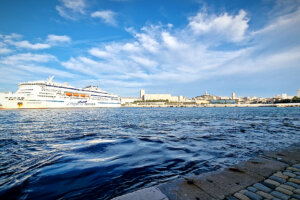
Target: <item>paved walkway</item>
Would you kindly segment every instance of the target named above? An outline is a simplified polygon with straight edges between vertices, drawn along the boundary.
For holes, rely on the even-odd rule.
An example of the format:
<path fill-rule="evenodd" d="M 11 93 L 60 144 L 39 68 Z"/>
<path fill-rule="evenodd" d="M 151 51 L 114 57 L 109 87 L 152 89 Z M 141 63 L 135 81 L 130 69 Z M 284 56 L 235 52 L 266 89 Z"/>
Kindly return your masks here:
<path fill-rule="evenodd" d="M 231 200 L 260 200 L 264 199 L 281 200 L 300 200 L 300 142 L 288 148 L 273 152 L 265 152 L 258 157 L 222 170 L 196 175 L 192 175 L 161 184 L 148 188 L 143 189 L 114 198 L 114 200 L 220 200 L 224 199 Z"/>
<path fill-rule="evenodd" d="M 285 170 L 276 172 L 269 177 L 263 181 L 254 184 L 236 193 L 232 196 L 225 197 L 228 200 L 258 200 L 267 199 L 278 200 L 276 199 L 287 200 L 289 199 L 294 200 L 300 200 L 300 164 L 295 164 L 286 168 Z"/>

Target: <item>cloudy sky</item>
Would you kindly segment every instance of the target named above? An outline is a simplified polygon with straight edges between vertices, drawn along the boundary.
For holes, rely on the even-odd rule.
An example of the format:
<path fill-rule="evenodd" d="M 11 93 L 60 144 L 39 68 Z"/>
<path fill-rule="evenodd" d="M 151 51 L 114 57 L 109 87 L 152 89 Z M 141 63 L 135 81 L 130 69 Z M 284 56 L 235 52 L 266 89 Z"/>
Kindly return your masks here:
<path fill-rule="evenodd" d="M 98 85 L 104 89 L 122 96 L 138 96 L 139 89 L 145 89 L 149 93 L 168 93 L 190 97 L 200 95 L 207 91 L 212 94 L 229 97 L 233 91 L 239 96 L 256 96 L 265 97 L 283 93 L 295 96 L 300 86 L 300 0 L 253 0 L 249 1 L 229 0 L 132 0 L 0 0 L 0 91 L 15 91 L 19 82 L 34 80 L 42 80 L 54 74 L 57 82 L 66 82 L 77 87 L 83 87 L 87 85 Z"/>

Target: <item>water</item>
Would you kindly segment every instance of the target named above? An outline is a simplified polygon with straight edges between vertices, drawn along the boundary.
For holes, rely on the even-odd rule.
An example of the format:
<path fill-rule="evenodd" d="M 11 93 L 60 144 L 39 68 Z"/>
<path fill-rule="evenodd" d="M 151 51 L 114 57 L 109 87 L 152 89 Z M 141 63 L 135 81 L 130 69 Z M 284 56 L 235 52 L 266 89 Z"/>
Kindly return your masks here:
<path fill-rule="evenodd" d="M 300 108 L 121 108 L 117 109 L 64 109 L 0 111 L 0 199 L 108 199 L 141 188 L 158 184 L 177 177 L 193 173 L 197 174 L 225 167 L 259 154 L 263 150 L 270 150 L 287 146 L 299 141 L 300 127 Z"/>

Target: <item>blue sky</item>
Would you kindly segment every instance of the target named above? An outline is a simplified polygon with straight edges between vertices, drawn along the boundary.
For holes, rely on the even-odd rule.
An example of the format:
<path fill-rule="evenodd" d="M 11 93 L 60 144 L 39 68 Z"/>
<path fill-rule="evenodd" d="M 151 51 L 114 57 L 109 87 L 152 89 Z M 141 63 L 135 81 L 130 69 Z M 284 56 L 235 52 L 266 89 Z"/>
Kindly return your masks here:
<path fill-rule="evenodd" d="M 54 74 L 57 82 L 66 82 L 79 88 L 88 85 L 98 85 L 104 89 L 122 96 L 138 96 L 139 89 L 144 89 L 149 93 L 168 93 L 193 97 L 203 94 L 206 90 L 210 93 L 222 96 L 230 96 L 233 91 L 239 96 L 253 96 L 266 97 L 284 93 L 292 96 L 296 95 L 300 85 L 300 0 L 253 0 L 249 1 L 231 0 L 216 1 L 208 0 L 89 0 L 0 0 L 0 91 L 15 91 L 19 82 L 34 80 L 42 80 Z"/>

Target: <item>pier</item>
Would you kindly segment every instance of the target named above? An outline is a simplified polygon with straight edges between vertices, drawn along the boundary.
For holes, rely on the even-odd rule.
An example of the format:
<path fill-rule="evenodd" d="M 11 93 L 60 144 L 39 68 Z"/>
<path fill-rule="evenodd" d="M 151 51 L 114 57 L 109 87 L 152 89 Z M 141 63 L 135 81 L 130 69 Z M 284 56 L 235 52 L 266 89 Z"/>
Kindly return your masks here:
<path fill-rule="evenodd" d="M 249 160 L 221 170 L 205 173 L 198 175 L 190 175 L 180 178 L 148 188 L 143 189 L 114 198 L 113 200 L 216 200 L 220 199 L 235 200 L 260 200 L 264 199 L 283 200 L 300 200 L 300 142 L 288 148 L 272 151 L 264 152 L 257 157 Z"/>

